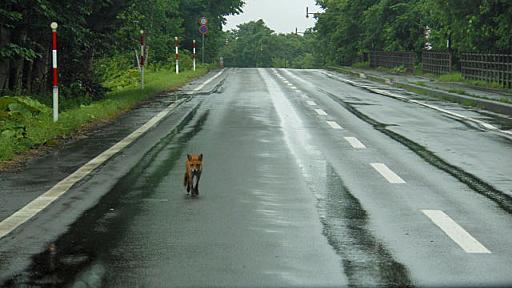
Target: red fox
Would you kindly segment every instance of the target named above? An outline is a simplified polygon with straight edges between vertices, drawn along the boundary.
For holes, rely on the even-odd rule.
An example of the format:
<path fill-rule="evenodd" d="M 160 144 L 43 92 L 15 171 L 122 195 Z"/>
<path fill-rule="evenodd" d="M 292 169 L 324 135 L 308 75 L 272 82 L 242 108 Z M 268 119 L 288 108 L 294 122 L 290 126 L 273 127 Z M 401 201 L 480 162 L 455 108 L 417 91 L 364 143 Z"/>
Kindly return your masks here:
<path fill-rule="evenodd" d="M 186 186 L 187 194 L 192 192 L 192 196 L 197 196 L 199 193 L 199 181 L 201 176 L 202 170 L 202 166 L 203 154 L 187 154 L 186 167 L 184 178 L 184 186 Z"/>

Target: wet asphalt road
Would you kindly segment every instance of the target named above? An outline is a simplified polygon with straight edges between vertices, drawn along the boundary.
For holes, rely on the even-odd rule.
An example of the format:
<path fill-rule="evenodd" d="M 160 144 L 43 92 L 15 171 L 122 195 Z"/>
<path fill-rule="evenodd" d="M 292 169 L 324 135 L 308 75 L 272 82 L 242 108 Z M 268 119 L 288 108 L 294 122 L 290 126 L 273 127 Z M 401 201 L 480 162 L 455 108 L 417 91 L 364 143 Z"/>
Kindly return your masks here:
<path fill-rule="evenodd" d="M 195 95 L 157 127 L 77 185 L 60 200 L 7 237 L 0 239 L 0 283 L 7 287 L 29 285 L 48 287 L 269 287 L 297 286 L 310 287 L 359 286 L 507 286 L 512 284 L 512 165 L 511 140 L 496 133 L 418 105 L 375 94 L 340 81 L 341 75 L 319 70 L 228 69 L 210 88 L 218 84 L 216 92 Z M 491 253 L 469 253 L 428 218 L 423 210 L 442 210 Z M 204 165 L 200 197 L 193 199 L 187 196 L 182 185 L 186 153 L 204 153 Z M 510 121 L 427 99 L 422 99 L 443 108 L 507 128 Z M 379 172 L 371 163 L 383 163 L 405 183 L 394 183 Z M 10 176 L 2 184 L 12 190 L 35 182 Z M 21 197 L 0 210 L 3 220 L 27 200 Z M 62 174 L 85 161 L 87 151 L 74 156 L 73 167 L 59 170 Z M 128 118 L 117 127 L 127 127 L 143 120 Z M 52 187 L 39 170 L 39 186 Z M 103 145 L 90 145 L 101 151 Z M 56 160 L 46 159 L 40 163 L 50 163 Z"/>

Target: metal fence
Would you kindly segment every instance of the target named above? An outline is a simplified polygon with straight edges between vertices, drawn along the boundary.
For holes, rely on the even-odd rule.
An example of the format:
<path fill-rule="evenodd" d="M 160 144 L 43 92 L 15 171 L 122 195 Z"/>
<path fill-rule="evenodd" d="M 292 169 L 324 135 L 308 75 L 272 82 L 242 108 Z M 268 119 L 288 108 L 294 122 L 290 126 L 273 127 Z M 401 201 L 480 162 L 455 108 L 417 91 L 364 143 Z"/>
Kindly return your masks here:
<path fill-rule="evenodd" d="M 400 52 L 392 51 L 394 52 L 376 51 L 371 51 L 370 54 L 370 67 L 385 67 L 392 68 L 400 66 L 404 66 L 408 72 L 414 72 L 416 57 L 414 52 Z"/>
<path fill-rule="evenodd" d="M 463 53 L 460 60 L 461 66 L 461 71 L 464 79 L 485 81 L 490 82 L 495 82 L 504 87 L 512 88 L 512 55 L 498 54 L 468 53 Z"/>
<path fill-rule="evenodd" d="M 422 71 L 431 73 L 436 74 L 450 73 L 452 65 L 452 58 L 451 53 L 447 52 L 424 51 L 422 54 Z"/>

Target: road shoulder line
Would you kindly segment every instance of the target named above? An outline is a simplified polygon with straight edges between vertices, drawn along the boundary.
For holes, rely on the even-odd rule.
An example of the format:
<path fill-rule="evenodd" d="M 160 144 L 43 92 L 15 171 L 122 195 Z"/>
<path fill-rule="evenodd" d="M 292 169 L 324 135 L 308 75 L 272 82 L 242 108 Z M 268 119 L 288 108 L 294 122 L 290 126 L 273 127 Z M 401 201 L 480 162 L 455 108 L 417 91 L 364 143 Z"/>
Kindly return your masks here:
<path fill-rule="evenodd" d="M 185 101 L 185 99 L 180 99 L 167 107 L 152 118 L 143 125 L 114 145 L 82 166 L 77 170 L 59 182 L 46 192 L 39 196 L 11 215 L 0 222 L 0 239 L 4 237 L 29 220 L 43 210 L 60 197 L 67 192 L 70 188 L 119 152 L 131 144 L 150 129 L 159 123 L 173 110 Z M 221 71 L 201 85 L 193 91 L 199 90 L 222 74 L 223 70 Z"/>

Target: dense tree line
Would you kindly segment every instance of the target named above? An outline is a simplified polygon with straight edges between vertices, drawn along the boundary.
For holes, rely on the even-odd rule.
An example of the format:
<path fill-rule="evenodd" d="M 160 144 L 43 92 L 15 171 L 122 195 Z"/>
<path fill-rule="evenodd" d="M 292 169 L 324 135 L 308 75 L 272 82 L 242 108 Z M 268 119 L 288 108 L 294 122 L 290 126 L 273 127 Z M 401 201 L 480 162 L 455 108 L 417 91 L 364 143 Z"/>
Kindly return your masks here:
<path fill-rule="evenodd" d="M 442 51 L 450 48 L 456 55 L 462 52 L 487 52 L 512 53 L 512 1 L 506 0 L 316 0 L 323 9 L 323 13 L 319 14 L 315 30 L 317 34 L 319 50 L 325 63 L 348 64 L 362 60 L 364 53 L 373 50 L 402 51 L 415 51 L 419 53 L 424 49 L 427 41 L 425 37 L 426 31 L 430 29 L 430 36 L 428 40 L 433 50 Z M 448 39 L 451 47 L 446 47 Z"/>
<path fill-rule="evenodd" d="M 220 53 L 224 60 L 226 66 L 241 67 L 279 67 L 310 68 L 315 67 L 318 62 L 314 60 L 313 51 L 315 39 L 315 34 L 311 31 L 299 34 L 294 33 L 284 34 L 279 34 L 267 27 L 263 20 L 258 20 L 238 25 L 236 29 L 227 32 L 226 45 Z"/>
<path fill-rule="evenodd" d="M 63 0 L 2 0 L 0 7 L 0 93 L 11 93 L 38 94 L 48 92 L 51 61 L 51 37 L 49 25 L 53 20 L 59 23 L 58 35 L 59 39 L 59 62 L 61 82 L 65 88 L 74 87 L 96 99 L 103 97 L 104 91 L 94 70 L 94 63 L 101 58 L 131 53 L 137 45 L 141 29 L 145 30 L 152 63 L 164 63 L 170 59 L 174 52 L 174 35 L 183 39 L 183 48 L 191 48 L 192 39 L 199 37 L 197 20 L 202 16 L 209 17 L 208 56 L 211 58 L 223 44 L 225 38 L 222 31 L 222 25 L 225 21 L 225 16 L 241 12 L 244 0 L 87 0 L 83 1 Z"/>

